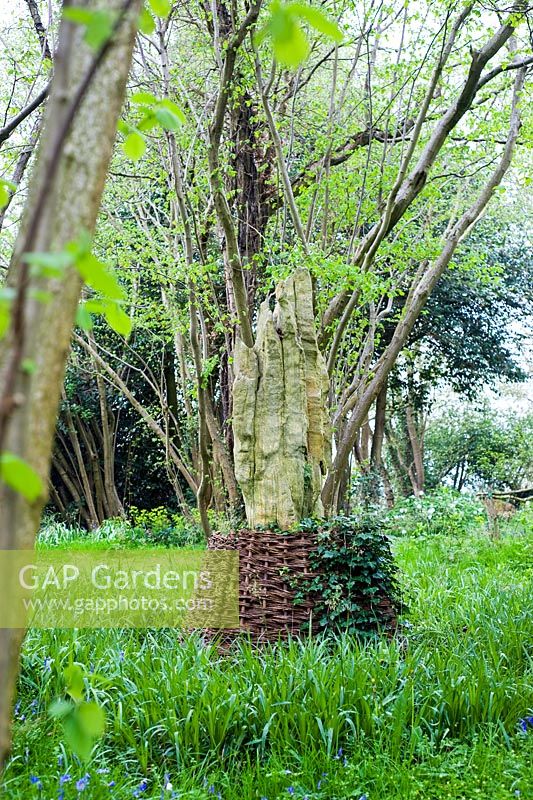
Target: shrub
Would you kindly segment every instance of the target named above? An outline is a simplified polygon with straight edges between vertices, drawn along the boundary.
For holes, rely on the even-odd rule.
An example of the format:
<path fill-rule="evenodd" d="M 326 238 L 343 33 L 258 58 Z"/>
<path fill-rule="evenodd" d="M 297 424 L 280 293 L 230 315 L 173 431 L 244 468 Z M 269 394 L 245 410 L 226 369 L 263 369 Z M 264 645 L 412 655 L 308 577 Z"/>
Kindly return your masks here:
<path fill-rule="evenodd" d="M 482 529 L 486 522 L 484 507 L 478 499 L 471 495 L 461 494 L 449 488 L 440 488 L 434 492 L 418 497 L 411 497 L 399 500 L 385 516 L 385 526 L 388 532 L 393 535 L 425 536 L 444 535 L 464 536 Z"/>
<path fill-rule="evenodd" d="M 199 515 L 196 510 L 192 511 L 190 519 L 162 507 L 158 507 L 150 510 L 142 509 L 132 506 L 129 511 L 131 520 L 138 536 L 140 534 L 145 543 L 163 545 L 169 547 L 195 547 L 205 545 L 205 534 L 202 528 Z M 229 523 L 223 515 L 210 511 L 208 513 L 212 529 L 222 532 L 229 532 Z"/>

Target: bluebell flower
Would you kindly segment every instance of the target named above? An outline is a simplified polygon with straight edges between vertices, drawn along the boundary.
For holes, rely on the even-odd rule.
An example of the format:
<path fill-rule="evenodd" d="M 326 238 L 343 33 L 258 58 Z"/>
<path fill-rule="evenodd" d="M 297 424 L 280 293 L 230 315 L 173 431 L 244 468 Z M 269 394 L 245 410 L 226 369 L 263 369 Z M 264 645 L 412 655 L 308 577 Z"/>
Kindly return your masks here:
<path fill-rule="evenodd" d="M 289 786 L 287 790 L 290 795 L 293 795 L 295 792 L 295 790 L 293 786 Z"/>
<path fill-rule="evenodd" d="M 68 782 L 70 782 L 72 778 L 71 777 L 71 776 L 68 772 L 59 777 L 59 782 L 60 786 L 62 786 Z"/>
<path fill-rule="evenodd" d="M 65 791 L 62 789 L 61 789 L 58 794 L 57 800 L 64 800 L 65 796 Z"/>
<path fill-rule="evenodd" d="M 137 788 L 133 790 L 133 795 L 134 797 L 138 797 L 141 793 L 145 792 L 148 787 L 148 783 L 146 779 L 143 779 Z"/>
<path fill-rule="evenodd" d="M 117 783 L 113 780 L 112 780 L 108 782 L 107 786 L 110 788 L 114 787 L 116 784 Z"/>
<path fill-rule="evenodd" d="M 90 775 L 86 773 L 86 775 L 79 779 L 76 783 L 76 790 L 80 793 L 84 791 L 87 787 L 89 783 L 90 779 Z"/>
<path fill-rule="evenodd" d="M 29 780 L 32 785 L 36 786 L 37 789 L 41 790 L 42 788 L 42 782 L 39 777 L 32 775 L 31 775 Z"/>
<path fill-rule="evenodd" d="M 519 725 L 522 732 L 527 733 L 530 726 L 531 727 L 533 728 L 533 716 L 527 716 L 522 719 L 519 720 Z"/>
<path fill-rule="evenodd" d="M 358 799 L 361 800 L 368 800 L 367 796 L 368 795 L 364 794 Z"/>

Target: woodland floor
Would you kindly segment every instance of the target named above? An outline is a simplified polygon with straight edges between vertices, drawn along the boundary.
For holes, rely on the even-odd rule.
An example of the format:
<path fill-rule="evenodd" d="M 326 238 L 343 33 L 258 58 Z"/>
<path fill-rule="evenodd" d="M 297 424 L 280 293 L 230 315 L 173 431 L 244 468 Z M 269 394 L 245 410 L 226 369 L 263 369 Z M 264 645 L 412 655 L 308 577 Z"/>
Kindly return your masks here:
<path fill-rule="evenodd" d="M 525 529 L 506 533 L 493 542 L 482 531 L 467 537 L 401 538 L 394 542 L 409 610 L 404 617 L 407 647 L 382 641 L 365 645 L 346 638 L 333 642 L 295 643 L 255 655 L 246 645 L 231 658 L 219 659 L 194 639 L 183 640 L 177 631 L 31 631 L 26 638 L 14 728 L 14 753 L 4 777 L 3 798 L 148 798 L 301 799 L 436 800 L 533 798 L 533 729 L 525 719 L 533 714 L 533 531 Z M 107 709 L 107 731 L 87 766 L 68 755 L 57 724 L 47 714 L 48 707 L 61 690 L 61 673 L 71 656 L 95 676 L 93 693 Z"/>

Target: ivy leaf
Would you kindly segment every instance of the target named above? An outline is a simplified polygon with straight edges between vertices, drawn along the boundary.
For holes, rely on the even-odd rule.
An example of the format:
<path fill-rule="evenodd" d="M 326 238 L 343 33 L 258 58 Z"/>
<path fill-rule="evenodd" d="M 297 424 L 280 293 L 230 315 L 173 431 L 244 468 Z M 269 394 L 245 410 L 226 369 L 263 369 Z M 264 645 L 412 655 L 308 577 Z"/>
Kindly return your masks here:
<path fill-rule="evenodd" d="M 143 155 L 146 149 L 146 143 L 144 138 L 139 132 L 131 132 L 126 138 L 123 144 L 123 148 L 124 152 L 128 158 L 135 162 L 139 160 Z"/>
<path fill-rule="evenodd" d="M 40 496 L 44 494 L 44 485 L 40 477 L 28 463 L 13 453 L 7 452 L 3 452 L 0 456 L 0 479 L 12 489 L 23 496 L 28 502 L 33 503 Z"/>
<path fill-rule="evenodd" d="M 121 307 L 118 303 L 108 303 L 105 307 L 104 313 L 108 323 L 113 330 L 119 334 L 127 338 L 131 332 L 132 328 L 132 323 L 130 318 Z"/>
<path fill-rule="evenodd" d="M 149 0 L 150 7 L 155 15 L 159 17 L 166 18 L 169 14 L 171 10 L 171 0 Z"/>

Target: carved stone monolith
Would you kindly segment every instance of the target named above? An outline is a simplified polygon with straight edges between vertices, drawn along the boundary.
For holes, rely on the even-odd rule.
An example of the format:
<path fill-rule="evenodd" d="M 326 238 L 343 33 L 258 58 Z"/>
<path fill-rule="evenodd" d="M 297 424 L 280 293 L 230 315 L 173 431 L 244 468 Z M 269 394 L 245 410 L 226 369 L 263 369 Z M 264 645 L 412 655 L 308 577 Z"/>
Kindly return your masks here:
<path fill-rule="evenodd" d="M 324 477 L 331 458 L 331 440 L 328 407 L 328 376 L 325 361 L 318 348 L 313 309 L 312 278 L 307 270 L 300 269 L 277 286 L 273 310 L 269 298 L 261 306 L 257 326 L 256 343 L 252 349 L 239 340 L 236 345 L 234 361 L 233 410 L 234 450 L 236 477 L 243 493 L 249 527 L 275 524 L 286 530 L 306 516 L 322 516 L 323 512 L 320 496 Z"/>

